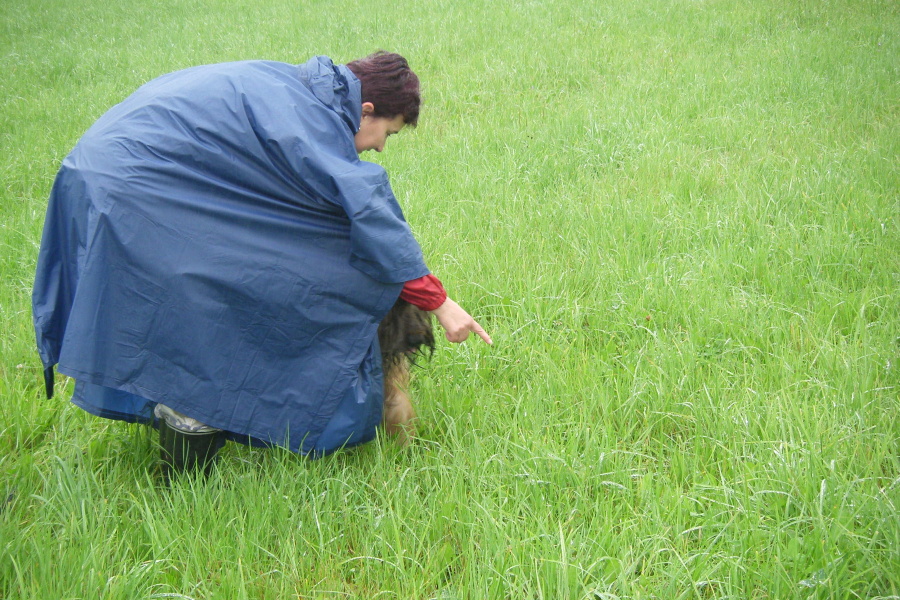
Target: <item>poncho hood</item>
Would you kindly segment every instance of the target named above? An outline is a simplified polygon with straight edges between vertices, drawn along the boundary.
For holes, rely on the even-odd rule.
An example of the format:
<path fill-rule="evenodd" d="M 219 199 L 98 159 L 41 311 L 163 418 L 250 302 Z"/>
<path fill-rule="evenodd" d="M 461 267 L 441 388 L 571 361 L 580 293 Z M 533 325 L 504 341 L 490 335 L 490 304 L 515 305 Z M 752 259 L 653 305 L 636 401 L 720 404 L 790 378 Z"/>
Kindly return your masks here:
<path fill-rule="evenodd" d="M 257 60 L 196 67 L 152 80 L 98 120 L 63 161 L 50 196 L 32 296 L 38 349 L 44 365 L 77 379 L 74 402 L 96 415 L 134 421 L 149 420 L 154 403 L 161 403 L 237 437 L 281 445 L 302 453 L 321 453 L 372 439 L 381 414 L 382 388 L 376 326 L 398 296 L 402 283 L 429 273 L 381 166 L 358 160 L 353 137 L 360 123 L 360 84 L 351 71 L 319 56 L 301 66 Z"/>
<path fill-rule="evenodd" d="M 361 118 L 361 91 L 360 82 L 352 72 L 344 65 L 335 66 L 329 57 L 319 56 L 311 59 L 306 63 L 298 67 L 298 78 L 323 105 L 327 106 L 343 119 L 351 132 L 355 134 L 359 129 Z"/>

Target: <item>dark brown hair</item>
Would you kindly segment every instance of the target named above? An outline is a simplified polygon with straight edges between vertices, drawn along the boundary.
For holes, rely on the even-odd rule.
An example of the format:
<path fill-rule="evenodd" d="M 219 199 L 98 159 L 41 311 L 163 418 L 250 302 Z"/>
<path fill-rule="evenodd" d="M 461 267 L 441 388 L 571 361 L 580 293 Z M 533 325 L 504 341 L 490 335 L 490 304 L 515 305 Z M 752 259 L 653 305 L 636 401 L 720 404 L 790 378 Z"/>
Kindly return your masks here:
<path fill-rule="evenodd" d="M 421 102 L 419 80 L 404 57 L 399 54 L 379 51 L 364 58 L 353 61 L 346 65 L 361 82 L 362 101 L 374 104 L 374 117 L 393 118 L 401 114 L 406 125 L 413 126 L 417 124 Z"/>

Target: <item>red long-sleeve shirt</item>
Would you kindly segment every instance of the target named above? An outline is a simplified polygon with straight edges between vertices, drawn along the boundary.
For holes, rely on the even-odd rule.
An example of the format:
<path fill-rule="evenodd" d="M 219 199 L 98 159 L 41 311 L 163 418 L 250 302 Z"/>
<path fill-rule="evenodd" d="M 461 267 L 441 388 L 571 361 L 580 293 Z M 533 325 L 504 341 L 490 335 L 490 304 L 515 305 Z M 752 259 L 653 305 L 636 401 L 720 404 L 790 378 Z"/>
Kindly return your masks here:
<path fill-rule="evenodd" d="M 430 274 L 425 276 L 405 283 L 400 295 L 400 298 L 425 311 L 429 311 L 434 310 L 442 305 L 447 298 L 447 293 L 439 279 Z"/>

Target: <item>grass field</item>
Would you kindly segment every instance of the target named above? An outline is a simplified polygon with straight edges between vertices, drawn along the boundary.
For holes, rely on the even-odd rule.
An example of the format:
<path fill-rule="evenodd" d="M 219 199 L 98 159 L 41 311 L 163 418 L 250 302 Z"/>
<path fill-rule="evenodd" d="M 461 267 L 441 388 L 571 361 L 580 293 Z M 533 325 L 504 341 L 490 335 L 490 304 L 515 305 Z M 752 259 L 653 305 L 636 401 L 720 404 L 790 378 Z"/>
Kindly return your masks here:
<path fill-rule="evenodd" d="M 0 599 L 319 599 L 687 599 L 900 598 L 900 5 L 890 0 L 613 0 L 357 3 L 276 0 L 4 1 L 0 5 L 0 466 Z M 60 162 L 91 122 L 142 83 L 160 74 L 195 64 L 255 58 L 300 62 L 317 53 L 345 62 L 379 48 L 402 52 L 422 78 L 426 102 L 419 127 L 392 139 L 384 155 L 367 157 L 383 163 L 434 272 L 493 336 L 495 345 L 443 343 L 415 377 L 422 438 L 405 451 L 383 440 L 317 461 L 230 444 L 214 477 L 163 489 L 156 483 L 156 442 L 146 428 L 92 418 L 67 402 L 66 389 L 46 401 L 30 321 L 30 289 L 49 187 Z"/>

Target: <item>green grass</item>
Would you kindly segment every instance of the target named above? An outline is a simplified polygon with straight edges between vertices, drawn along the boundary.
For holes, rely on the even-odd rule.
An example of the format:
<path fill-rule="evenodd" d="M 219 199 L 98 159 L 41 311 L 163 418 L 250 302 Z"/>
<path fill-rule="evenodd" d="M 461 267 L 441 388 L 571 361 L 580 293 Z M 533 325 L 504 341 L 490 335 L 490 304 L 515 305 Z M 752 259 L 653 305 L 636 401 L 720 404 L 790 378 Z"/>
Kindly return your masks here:
<path fill-rule="evenodd" d="M 109 2 L 6 1 L 0 11 L 0 328 L 0 598 L 139 598 L 662 599 L 899 598 L 900 590 L 900 13 L 895 2 L 871 0 L 737 2 L 733 0 L 514 2 L 389 1 L 367 7 L 348 2 L 170 0 Z M 228 445 L 214 477 L 163 489 L 156 484 L 154 440 L 147 429 L 92 418 L 64 400 L 45 400 L 31 331 L 29 295 L 47 195 L 60 161 L 95 118 L 151 77 L 190 65 L 254 57 L 299 62 L 322 52 L 343 63 L 381 47 L 405 53 L 423 80 L 426 103 L 419 128 L 393 139 L 380 157 L 435 272 L 493 336 L 496 345 L 443 343 L 414 381 L 423 438 L 405 452 L 383 441 L 312 462 L 287 453 Z"/>

